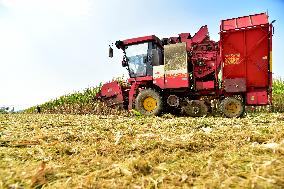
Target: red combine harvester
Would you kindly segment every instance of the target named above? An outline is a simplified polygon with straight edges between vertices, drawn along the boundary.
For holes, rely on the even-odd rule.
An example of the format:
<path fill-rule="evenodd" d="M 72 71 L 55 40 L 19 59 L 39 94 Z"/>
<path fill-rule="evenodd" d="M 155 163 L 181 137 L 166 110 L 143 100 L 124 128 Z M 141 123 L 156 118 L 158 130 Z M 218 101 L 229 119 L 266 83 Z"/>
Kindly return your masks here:
<path fill-rule="evenodd" d="M 220 42 L 210 40 L 207 26 L 202 26 L 196 34 L 192 36 L 190 33 L 182 33 L 175 37 L 166 38 L 160 39 L 154 35 L 135 38 L 115 42 L 117 48 L 122 50 L 124 54 L 122 66 L 127 68 L 129 72 L 129 78 L 127 83 L 122 84 L 116 81 L 104 84 L 101 89 L 99 96 L 106 101 L 109 106 L 119 106 L 129 110 L 134 108 L 144 115 L 158 115 L 164 112 L 182 112 L 190 116 L 205 116 L 211 109 L 211 104 L 212 100 L 220 102 L 219 110 L 227 117 L 238 117 L 243 114 L 245 105 L 250 106 L 254 106 L 267 105 L 272 103 L 272 43 L 273 25 L 268 20 L 268 15 L 264 13 L 229 19 L 221 21 L 220 30 Z M 110 57 L 113 57 L 113 49 L 110 47 Z"/>

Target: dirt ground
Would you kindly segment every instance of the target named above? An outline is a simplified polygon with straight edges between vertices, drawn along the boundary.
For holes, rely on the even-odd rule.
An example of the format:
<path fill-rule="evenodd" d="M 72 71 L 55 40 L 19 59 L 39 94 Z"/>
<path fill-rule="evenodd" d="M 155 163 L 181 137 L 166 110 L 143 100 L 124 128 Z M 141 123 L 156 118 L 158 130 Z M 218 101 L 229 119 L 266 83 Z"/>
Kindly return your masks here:
<path fill-rule="evenodd" d="M 117 116 L 73 115 L 47 114 L 6 114 L 0 115 L 0 188 L 133 188 L 137 189 L 142 188 L 284 188 L 284 113 L 260 113 L 258 114 L 249 114 L 243 118 L 201 117 L 203 118 L 177 117 L 167 114 L 161 117 L 151 117 L 135 116 L 129 117 Z"/>

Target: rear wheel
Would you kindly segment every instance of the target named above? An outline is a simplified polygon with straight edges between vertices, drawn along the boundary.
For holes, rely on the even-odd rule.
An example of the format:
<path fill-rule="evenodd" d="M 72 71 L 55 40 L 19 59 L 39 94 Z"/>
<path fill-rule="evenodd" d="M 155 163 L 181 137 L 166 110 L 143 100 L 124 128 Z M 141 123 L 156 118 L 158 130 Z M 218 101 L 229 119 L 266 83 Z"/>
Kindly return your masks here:
<path fill-rule="evenodd" d="M 220 108 L 221 112 L 227 117 L 229 118 L 238 117 L 242 116 L 244 112 L 244 105 L 242 101 L 242 100 L 234 98 L 235 97 L 228 97 L 221 101 Z"/>
<path fill-rule="evenodd" d="M 141 114 L 149 116 L 152 115 L 158 115 L 162 112 L 163 104 L 162 98 L 159 93 L 152 89 L 146 89 L 142 91 L 141 91 L 138 95 L 135 102 L 135 106 L 136 110 L 140 112 Z"/>

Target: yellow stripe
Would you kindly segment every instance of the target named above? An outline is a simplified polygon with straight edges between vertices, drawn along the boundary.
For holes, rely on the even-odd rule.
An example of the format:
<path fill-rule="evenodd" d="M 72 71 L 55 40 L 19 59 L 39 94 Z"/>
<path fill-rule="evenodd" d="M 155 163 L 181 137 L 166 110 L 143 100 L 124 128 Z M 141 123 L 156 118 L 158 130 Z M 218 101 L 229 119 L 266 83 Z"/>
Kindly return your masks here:
<path fill-rule="evenodd" d="M 272 72 L 272 51 L 270 51 L 270 58 L 269 62 L 270 66 L 270 72 Z"/>

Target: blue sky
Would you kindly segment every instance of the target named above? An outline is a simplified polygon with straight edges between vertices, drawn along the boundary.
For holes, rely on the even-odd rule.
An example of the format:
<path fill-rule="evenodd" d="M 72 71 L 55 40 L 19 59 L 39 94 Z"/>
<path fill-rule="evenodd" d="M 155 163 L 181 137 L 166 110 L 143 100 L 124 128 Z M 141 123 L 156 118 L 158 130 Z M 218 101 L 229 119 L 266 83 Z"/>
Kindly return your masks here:
<path fill-rule="evenodd" d="M 102 1 L 96 0 L 0 0 L 0 47 L 1 83 L 0 106 L 13 106 L 17 109 L 21 109 L 47 101 L 56 97 L 92 86 L 111 80 L 114 76 L 120 76 L 128 73 L 121 66 L 121 52 L 116 49 L 114 59 L 108 59 L 108 45 L 116 40 L 154 34 L 160 37 L 176 36 L 178 33 L 189 32 L 193 34 L 203 25 L 208 25 L 211 38 L 218 41 L 220 20 L 268 11 L 270 17 L 270 21 L 275 20 L 275 32 L 273 40 L 273 68 L 274 76 L 284 76 L 284 72 L 282 56 L 284 40 L 284 1 L 280 0 L 220 1 L 201 0 L 197 1 L 181 0 L 170 1 L 164 0 L 106 0 Z"/>

